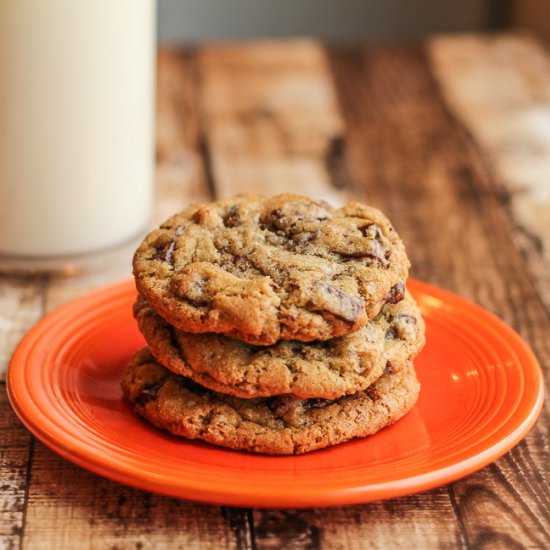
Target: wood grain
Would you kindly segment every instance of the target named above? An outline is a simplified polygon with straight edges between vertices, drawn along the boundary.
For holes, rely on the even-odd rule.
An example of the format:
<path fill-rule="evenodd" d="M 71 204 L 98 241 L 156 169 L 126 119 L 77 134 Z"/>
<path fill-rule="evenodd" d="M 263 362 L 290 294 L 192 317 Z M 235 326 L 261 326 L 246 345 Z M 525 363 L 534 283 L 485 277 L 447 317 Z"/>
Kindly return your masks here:
<path fill-rule="evenodd" d="M 422 495 L 364 505 L 326 509 L 300 510 L 255 510 L 254 538 L 257 549 L 276 549 L 280 548 L 305 549 L 327 548 L 333 550 L 400 549 L 413 547 L 418 548 L 460 548 L 465 546 L 457 522 L 453 521 L 453 513 L 447 491 L 443 488 Z"/>
<path fill-rule="evenodd" d="M 0 381 L 5 380 L 6 370 L 15 347 L 27 330 L 39 320 L 44 313 L 44 299 L 48 281 L 44 278 L 34 278 L 23 280 L 8 276 L 0 277 Z"/>
<path fill-rule="evenodd" d="M 201 50 L 199 60 L 201 88 L 201 114 L 216 195 L 222 197 L 238 193 L 255 192 L 273 194 L 279 192 L 298 192 L 315 195 L 337 203 L 343 201 L 340 189 L 344 177 L 339 168 L 343 126 L 337 109 L 335 93 L 327 70 L 326 59 L 319 44 L 309 41 L 255 43 L 253 47 L 246 45 L 230 45 L 208 46 Z"/>
<path fill-rule="evenodd" d="M 514 27 L 522 29 L 528 29 L 547 41 L 550 40 L 550 3 L 545 0 L 511 0 L 510 5 L 510 21 Z"/>
<path fill-rule="evenodd" d="M 478 144 L 501 189 L 503 204 L 510 212 L 514 240 L 528 260 L 528 266 L 537 281 L 539 293 L 550 310 L 550 59 L 544 49 L 528 36 L 503 35 L 491 37 L 467 36 L 434 39 L 429 42 L 428 50 L 438 82 L 442 89 L 447 103 Z"/>
<path fill-rule="evenodd" d="M 445 102 L 431 72 L 428 58 L 421 49 L 387 49 L 358 52 L 334 52 L 331 57 L 343 109 L 347 113 L 350 172 L 363 195 L 388 213 L 406 242 L 416 276 L 453 290 L 493 311 L 517 329 L 532 345 L 546 373 L 550 365 L 549 319 L 522 255 L 512 238 L 514 223 L 502 203 L 500 187 L 481 150 Z M 520 445 L 495 465 L 448 488 L 467 546 L 476 548 L 483 544 L 493 548 L 505 543 L 519 547 L 536 545 L 549 540 L 548 482 L 548 462 L 547 458 L 549 414 L 547 404 L 537 426 Z M 529 490 L 529 483 L 537 486 L 537 491 Z"/>
<path fill-rule="evenodd" d="M 21 534 L 23 530 L 27 500 L 28 476 L 32 452 L 31 437 L 29 433 L 18 420 L 10 405 L 7 397 L 5 384 L 0 381 L 0 538 L 0 547 L 6 550 L 18 548 Z"/>
<path fill-rule="evenodd" d="M 155 208 L 152 226 L 156 226 L 191 202 L 199 202 L 209 200 L 211 194 L 201 153 L 203 149 L 203 139 L 199 117 L 197 67 L 196 55 L 189 51 L 173 50 L 165 50 L 158 56 L 157 83 L 157 96 L 156 150 L 157 158 Z"/>
<path fill-rule="evenodd" d="M 44 296 L 44 312 L 48 313 L 67 302 L 73 299 L 108 285 L 131 278 L 131 255 L 126 257 L 126 261 L 120 264 L 111 269 L 85 277 L 52 277 L 50 280 Z"/>
<path fill-rule="evenodd" d="M 549 329 L 550 290 L 550 131 L 550 62 L 545 51 L 533 40 L 525 36 L 470 37 L 436 39 L 430 42 L 428 50 L 438 82 L 453 113 L 468 130 L 482 154 L 492 178 L 485 178 L 485 185 L 501 203 L 487 205 L 492 212 L 500 214 L 498 222 L 492 215 L 491 250 L 501 251 L 513 248 L 515 253 L 503 255 L 495 267 L 508 290 L 507 300 L 490 306 L 511 323 L 531 343 L 546 373 L 547 391 L 550 366 L 550 347 L 544 335 Z M 510 545 L 519 540 L 527 547 L 545 547 L 550 542 L 550 468 L 547 455 L 550 412 L 547 403 L 536 427 L 521 444 L 497 463 L 471 477 L 456 488 L 457 499 L 464 509 L 464 519 L 473 526 L 469 541 L 475 546 L 491 541 L 495 544 Z M 508 243 L 496 235 L 508 235 L 512 242 Z M 481 207 L 489 201 L 476 200 Z M 491 523 L 479 519 L 492 517 Z"/>
<path fill-rule="evenodd" d="M 65 461 L 38 442 L 34 454 L 23 543 L 26 549 L 54 550 L 76 548 L 85 550 L 109 548 L 128 549 L 144 549 L 171 548 L 197 550 L 223 548 L 238 548 L 235 535 L 221 514 L 219 507 L 204 506 L 152 494 L 126 487 L 97 476 Z"/>

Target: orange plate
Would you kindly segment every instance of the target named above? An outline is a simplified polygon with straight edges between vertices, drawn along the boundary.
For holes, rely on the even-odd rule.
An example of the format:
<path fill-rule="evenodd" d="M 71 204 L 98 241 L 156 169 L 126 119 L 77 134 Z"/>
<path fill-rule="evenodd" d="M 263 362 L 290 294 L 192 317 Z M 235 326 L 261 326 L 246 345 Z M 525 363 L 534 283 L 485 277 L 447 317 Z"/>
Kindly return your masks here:
<path fill-rule="evenodd" d="M 448 483 L 485 466 L 515 446 L 534 424 L 543 403 L 542 376 L 536 358 L 516 333 L 491 314 L 453 294 L 413 280 L 408 285 L 421 307 L 427 323 L 427 345 L 415 364 L 422 387 L 419 401 L 405 418 L 374 436 L 297 457 L 271 457 L 227 450 L 204 443 L 177 438 L 156 429 L 137 418 L 123 399 L 119 383 L 126 362 L 144 342 L 130 313 L 136 295 L 132 282 L 121 283 L 72 301 L 44 318 L 24 338 L 14 354 L 8 373 L 9 394 L 13 407 L 26 426 L 50 448 L 84 468 L 122 483 L 181 498 L 228 505 L 268 507 L 306 507 L 351 504 L 406 495 Z"/>

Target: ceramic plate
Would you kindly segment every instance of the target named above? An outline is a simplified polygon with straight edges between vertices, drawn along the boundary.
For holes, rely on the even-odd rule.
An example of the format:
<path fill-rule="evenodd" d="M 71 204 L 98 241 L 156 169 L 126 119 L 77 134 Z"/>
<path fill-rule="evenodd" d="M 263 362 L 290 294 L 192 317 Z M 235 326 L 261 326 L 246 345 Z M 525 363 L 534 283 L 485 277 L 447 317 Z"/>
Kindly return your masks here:
<path fill-rule="evenodd" d="M 124 401 L 119 383 L 127 361 L 144 342 L 131 315 L 136 294 L 132 282 L 122 283 L 71 301 L 43 319 L 23 339 L 15 353 L 8 372 L 8 391 L 14 409 L 31 432 L 57 453 L 83 467 L 124 484 L 180 498 L 227 505 L 267 507 L 306 507 L 350 504 L 401 496 L 443 485 L 479 469 L 508 451 L 524 437 L 540 413 L 543 396 L 541 372 L 533 353 L 516 333 L 489 312 L 455 295 L 417 281 L 410 281 L 409 287 L 421 307 L 427 326 L 427 345 L 415 363 L 422 387 L 420 397 L 412 411 L 396 424 L 370 437 L 301 456 L 273 457 L 237 452 L 175 437 L 154 428 L 134 415 L 130 405 Z"/>

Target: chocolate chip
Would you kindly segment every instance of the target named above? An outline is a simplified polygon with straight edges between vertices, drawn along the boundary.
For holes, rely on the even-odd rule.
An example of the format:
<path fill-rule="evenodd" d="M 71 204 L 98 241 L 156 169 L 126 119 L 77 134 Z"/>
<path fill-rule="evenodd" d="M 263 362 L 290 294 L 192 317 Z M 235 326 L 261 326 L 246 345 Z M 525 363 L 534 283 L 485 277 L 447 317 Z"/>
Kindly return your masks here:
<path fill-rule="evenodd" d="M 382 232 L 379 226 L 375 223 L 371 223 L 360 228 L 361 232 L 366 238 L 380 240 L 383 236 Z"/>
<path fill-rule="evenodd" d="M 142 390 L 136 398 L 135 401 L 139 406 L 144 406 L 151 401 L 154 401 L 158 396 L 160 389 L 164 383 L 164 380 L 154 385 L 146 388 Z"/>
<path fill-rule="evenodd" d="M 236 206 L 231 206 L 231 207 L 223 219 L 224 226 L 230 228 L 235 227 L 240 224 L 241 218 L 238 210 Z"/>
<path fill-rule="evenodd" d="M 397 321 L 400 322 L 410 323 L 416 325 L 417 321 L 417 320 L 414 316 L 407 314 L 399 314 L 396 318 Z"/>
<path fill-rule="evenodd" d="M 414 338 L 415 334 L 415 330 L 417 322 L 416 318 L 410 315 L 406 314 L 400 314 L 393 319 L 393 325 L 397 332 L 397 336 L 402 340 Z"/>
<path fill-rule="evenodd" d="M 363 309 L 364 303 L 362 299 L 346 293 L 337 287 L 324 281 L 315 281 L 312 287 L 312 292 L 310 296 L 309 304 L 319 309 L 327 311 L 347 321 L 352 322 L 358 319 Z"/>
<path fill-rule="evenodd" d="M 344 249 L 340 248 L 335 251 L 344 258 L 364 258 L 376 261 L 382 267 L 388 267 L 391 252 L 388 248 L 388 243 L 384 237 L 380 228 L 377 224 L 371 223 L 359 228 L 365 239 L 361 239 L 350 244 Z"/>
<path fill-rule="evenodd" d="M 175 248 L 175 239 L 182 235 L 187 227 L 180 225 L 178 225 L 175 230 L 174 235 L 171 240 L 163 245 L 158 251 L 157 258 L 161 259 L 166 262 L 172 265 L 173 255 Z"/>
<path fill-rule="evenodd" d="M 375 240 L 369 240 L 364 242 L 359 246 L 354 249 L 350 248 L 344 252 L 340 252 L 340 255 L 345 257 L 360 258 L 369 258 L 378 261 L 381 265 L 385 265 L 387 263 L 385 247 Z"/>
<path fill-rule="evenodd" d="M 277 208 L 269 213 L 267 216 L 264 216 L 260 223 L 260 229 L 269 231 L 280 237 L 286 237 L 286 230 L 288 230 L 287 224 L 283 217 L 284 215 L 281 209 Z"/>
<path fill-rule="evenodd" d="M 406 314 L 400 314 L 389 319 L 391 325 L 386 334 L 386 339 L 394 339 L 398 338 L 402 340 L 411 339 L 415 337 L 415 328 L 418 320 L 413 316 Z"/>
<path fill-rule="evenodd" d="M 293 426 L 298 426 L 303 425 L 304 420 L 303 413 L 311 409 L 324 407 L 330 405 L 332 401 L 324 399 L 318 398 L 303 400 L 290 395 L 281 395 L 264 399 L 262 402 L 274 415 L 282 420 L 286 423 Z"/>
<path fill-rule="evenodd" d="M 303 404 L 303 410 L 306 411 L 312 409 L 316 409 L 325 407 L 331 404 L 333 402 L 330 400 L 319 398 L 313 398 L 311 399 L 307 399 Z"/>
<path fill-rule="evenodd" d="M 188 291 L 184 297 L 196 307 L 202 307 L 207 306 L 210 302 L 209 298 L 205 294 L 205 289 L 206 281 L 202 277 L 198 277 L 189 285 Z"/>
<path fill-rule="evenodd" d="M 173 254 L 175 247 L 175 243 L 176 242 L 172 241 L 165 245 L 160 249 L 158 254 L 158 258 L 170 264 L 172 264 Z"/>
<path fill-rule="evenodd" d="M 393 286 L 392 286 L 390 290 L 384 299 L 385 303 L 390 304 L 396 304 L 403 300 L 404 298 L 405 283 L 401 282 Z"/>
<path fill-rule="evenodd" d="M 264 225 L 266 229 L 280 236 L 284 236 L 288 228 L 289 223 L 293 221 L 289 219 L 285 219 L 282 210 L 278 208 L 270 212 L 268 216 L 263 220 Z"/>

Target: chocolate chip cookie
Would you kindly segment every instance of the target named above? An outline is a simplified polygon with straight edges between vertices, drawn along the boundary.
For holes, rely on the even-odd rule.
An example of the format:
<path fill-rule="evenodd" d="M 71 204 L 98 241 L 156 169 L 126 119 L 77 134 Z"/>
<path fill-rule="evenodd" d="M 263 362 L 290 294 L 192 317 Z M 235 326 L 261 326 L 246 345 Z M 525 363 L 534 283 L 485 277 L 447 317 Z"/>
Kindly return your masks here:
<path fill-rule="evenodd" d="M 386 304 L 377 317 L 357 332 L 326 341 L 306 343 L 282 340 L 271 346 L 256 346 L 216 333 L 192 334 L 174 328 L 150 308 L 143 297 L 139 297 L 134 307 L 134 315 L 152 353 L 160 363 L 175 373 L 183 375 L 210 389 L 242 398 L 289 394 L 305 399 L 314 397 L 332 399 L 367 388 L 386 370 L 396 372 L 402 368 L 419 353 L 424 344 L 424 322 L 412 297 L 408 293 L 404 300 L 395 305 Z"/>
<path fill-rule="evenodd" d="M 375 384 L 363 391 L 331 401 L 319 399 L 302 400 L 292 396 L 282 396 L 252 399 L 242 399 L 211 391 L 186 378 L 172 373 L 157 363 L 146 347 L 135 354 L 128 367 L 121 384 L 126 398 L 133 403 L 136 412 L 156 426 L 190 439 L 196 438 L 229 448 L 267 454 L 299 454 L 337 444 L 359 437 L 370 435 L 395 422 L 410 410 L 417 399 L 420 387 L 411 364 L 398 373 L 383 375 Z"/>
<path fill-rule="evenodd" d="M 409 266 L 403 244 L 387 218 L 377 209 L 353 202 L 339 209 L 305 197 L 287 194 L 270 198 L 252 195 L 243 196 L 191 207 L 174 216 L 147 236 L 135 254 L 133 265 L 137 288 L 154 310 L 170 323 L 183 331 L 194 333 L 217 332 L 258 345 L 271 345 L 281 339 L 305 341 L 326 340 L 356 331 L 377 315 L 384 303 L 396 303 L 402 299 Z"/>

